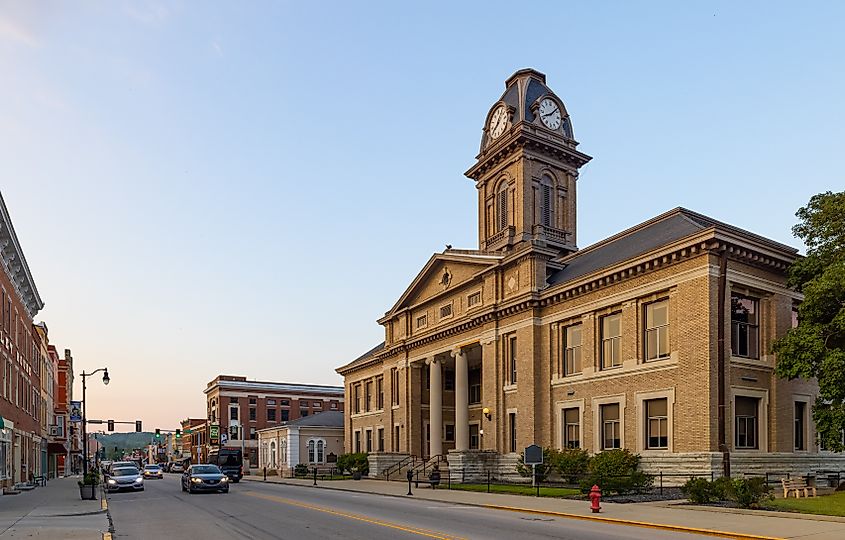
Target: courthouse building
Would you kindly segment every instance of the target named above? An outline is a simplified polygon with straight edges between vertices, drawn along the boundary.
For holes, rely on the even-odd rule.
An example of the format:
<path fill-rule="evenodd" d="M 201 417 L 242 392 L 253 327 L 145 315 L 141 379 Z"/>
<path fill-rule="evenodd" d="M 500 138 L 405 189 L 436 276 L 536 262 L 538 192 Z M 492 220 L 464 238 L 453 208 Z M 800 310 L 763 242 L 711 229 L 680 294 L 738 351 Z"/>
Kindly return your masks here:
<path fill-rule="evenodd" d="M 568 111 L 540 72 L 524 68 L 508 78 L 502 97 L 489 108 L 476 163 L 466 172 L 478 189 L 478 249 L 449 249 L 434 255 L 379 322 L 384 328 L 385 341 L 337 371 L 344 377 L 348 402 L 345 421 L 345 450 L 372 452 L 371 475 L 407 455 L 448 459 L 449 467 L 462 467 L 470 462 L 509 463 L 528 445 L 578 447 L 594 452 L 621 447 L 642 454 L 645 469 L 721 472 L 728 462 L 734 473 L 754 469 L 811 471 L 842 457 L 818 452 L 810 411 L 818 390 L 815 382 L 777 379 L 771 344 L 794 324 L 800 295 L 786 286 L 786 270 L 797 255 L 796 249 L 689 210 L 676 208 L 581 250 L 577 247 L 576 192 L 580 168 L 592 158 L 579 150 Z"/>

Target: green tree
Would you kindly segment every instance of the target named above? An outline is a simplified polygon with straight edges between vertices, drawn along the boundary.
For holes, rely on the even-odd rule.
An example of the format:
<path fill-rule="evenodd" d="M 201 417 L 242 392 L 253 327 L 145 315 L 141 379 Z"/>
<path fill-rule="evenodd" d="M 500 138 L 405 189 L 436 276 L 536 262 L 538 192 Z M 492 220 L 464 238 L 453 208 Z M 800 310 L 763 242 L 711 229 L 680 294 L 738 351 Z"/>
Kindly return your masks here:
<path fill-rule="evenodd" d="M 778 355 L 777 374 L 788 379 L 803 378 L 817 378 L 819 385 L 819 395 L 813 407 L 813 418 L 823 446 L 829 449 L 839 451 L 845 450 L 842 439 L 842 432 L 845 427 L 845 192 L 827 192 L 813 196 L 805 207 L 798 210 L 799 223 L 793 227 L 793 234 L 802 240 L 807 247 L 807 257 L 796 260 L 790 268 L 788 284 L 803 293 L 804 299 L 798 309 L 798 325 L 773 344 L 773 351 Z"/>

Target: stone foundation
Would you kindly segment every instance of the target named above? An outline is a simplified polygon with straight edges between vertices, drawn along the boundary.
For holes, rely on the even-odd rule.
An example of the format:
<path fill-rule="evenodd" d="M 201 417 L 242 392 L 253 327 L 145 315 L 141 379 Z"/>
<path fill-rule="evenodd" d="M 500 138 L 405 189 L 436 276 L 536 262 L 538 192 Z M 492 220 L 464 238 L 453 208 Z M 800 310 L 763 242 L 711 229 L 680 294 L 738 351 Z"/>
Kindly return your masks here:
<path fill-rule="evenodd" d="M 487 482 L 488 472 L 493 479 L 506 480 L 512 482 L 517 482 L 521 481 L 530 482 L 531 478 L 524 478 L 517 473 L 516 468 L 518 461 L 518 454 L 500 454 L 494 451 L 486 450 L 476 450 L 462 451 L 450 450 L 447 457 L 451 482 L 456 483 L 472 483 Z"/>
<path fill-rule="evenodd" d="M 376 478 L 383 479 L 384 475 L 383 472 L 409 456 L 409 454 L 401 453 L 380 452 L 368 453 L 369 474 L 367 475 L 371 478 Z"/>

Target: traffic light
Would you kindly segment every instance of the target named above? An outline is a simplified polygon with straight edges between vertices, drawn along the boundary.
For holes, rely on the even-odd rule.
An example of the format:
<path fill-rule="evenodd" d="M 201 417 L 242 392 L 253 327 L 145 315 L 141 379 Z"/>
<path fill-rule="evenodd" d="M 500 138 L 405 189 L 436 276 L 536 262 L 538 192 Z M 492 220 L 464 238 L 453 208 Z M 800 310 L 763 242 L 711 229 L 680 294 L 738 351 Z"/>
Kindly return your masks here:
<path fill-rule="evenodd" d="M 135 425 L 135 431 L 137 432 L 141 432 L 142 430 L 142 421 L 138 420 L 136 420 Z"/>
<path fill-rule="evenodd" d="M 176 429 L 175 432 L 175 436 L 177 439 L 181 438 L 181 431 L 180 429 Z"/>
<path fill-rule="evenodd" d="M 160 439 L 161 437 L 161 435 L 160 428 L 156 428 L 155 431 L 155 438 Z"/>
<path fill-rule="evenodd" d="M 107 423 L 107 430 L 110 431 L 114 431 L 114 420 L 108 420 Z"/>

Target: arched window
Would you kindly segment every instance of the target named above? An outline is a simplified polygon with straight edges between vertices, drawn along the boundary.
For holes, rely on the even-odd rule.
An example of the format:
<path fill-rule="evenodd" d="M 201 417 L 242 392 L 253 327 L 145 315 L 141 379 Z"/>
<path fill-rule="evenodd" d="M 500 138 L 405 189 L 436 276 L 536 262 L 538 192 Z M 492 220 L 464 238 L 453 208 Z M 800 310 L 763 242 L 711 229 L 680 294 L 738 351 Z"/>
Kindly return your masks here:
<path fill-rule="evenodd" d="M 318 439 L 317 444 L 317 462 L 319 463 L 323 463 L 324 461 L 324 441 Z"/>
<path fill-rule="evenodd" d="M 315 442 L 313 439 L 308 441 L 307 445 L 308 451 L 308 462 L 310 463 L 314 463 L 315 461 Z"/>
<path fill-rule="evenodd" d="M 286 463 L 288 458 L 287 457 L 287 443 L 286 439 L 282 439 L 280 443 L 280 464 Z"/>
<path fill-rule="evenodd" d="M 277 463 L 276 446 L 276 442 L 271 440 L 270 445 L 270 465 L 271 467 L 275 467 Z"/>
<path fill-rule="evenodd" d="M 555 203 L 554 199 L 555 195 L 554 190 L 554 180 L 548 176 L 543 176 L 540 188 L 540 224 L 546 227 L 555 227 L 555 220 L 554 209 Z"/>
<path fill-rule="evenodd" d="M 497 230 L 500 231 L 505 229 L 508 225 L 508 183 L 503 181 L 499 188 L 496 199 L 497 215 Z"/>

